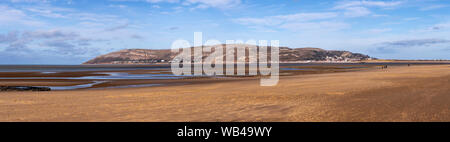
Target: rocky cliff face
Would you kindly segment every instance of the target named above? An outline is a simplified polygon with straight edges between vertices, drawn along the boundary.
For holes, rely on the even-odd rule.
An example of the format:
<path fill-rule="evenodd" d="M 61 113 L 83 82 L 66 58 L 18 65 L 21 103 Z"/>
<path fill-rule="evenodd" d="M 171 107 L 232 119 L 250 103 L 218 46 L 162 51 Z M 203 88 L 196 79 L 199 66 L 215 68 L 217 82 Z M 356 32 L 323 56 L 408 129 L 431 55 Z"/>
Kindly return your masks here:
<path fill-rule="evenodd" d="M 127 49 L 115 52 L 114 52 L 99 56 L 82 64 L 133 64 L 156 63 L 160 63 L 169 62 L 179 53 L 174 53 L 169 50 L 161 50 L 139 49 Z M 279 56 L 280 62 L 289 62 L 312 61 L 358 61 L 367 60 L 371 58 L 369 56 L 357 53 L 353 53 L 348 51 L 337 51 L 325 50 L 318 48 L 296 48 L 280 47 L 280 52 Z M 234 45 L 235 47 L 248 49 L 248 45 Z M 204 53 L 204 56 L 208 56 L 208 53 Z M 224 46 L 222 45 L 215 45 L 218 46 Z"/>

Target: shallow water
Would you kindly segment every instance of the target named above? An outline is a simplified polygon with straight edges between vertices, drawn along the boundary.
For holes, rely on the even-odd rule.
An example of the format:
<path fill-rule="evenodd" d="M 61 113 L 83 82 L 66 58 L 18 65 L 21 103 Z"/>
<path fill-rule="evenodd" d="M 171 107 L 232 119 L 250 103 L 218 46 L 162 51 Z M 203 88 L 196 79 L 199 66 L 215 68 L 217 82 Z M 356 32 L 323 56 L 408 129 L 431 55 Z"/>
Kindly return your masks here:
<path fill-rule="evenodd" d="M 148 84 L 130 85 L 124 85 L 116 86 L 106 87 L 94 88 L 90 88 L 93 87 L 95 85 L 107 82 L 108 81 L 94 81 L 94 82 L 86 84 L 77 85 L 69 86 L 38 86 L 41 87 L 48 87 L 52 90 L 50 91 L 57 91 L 70 90 L 83 89 L 87 89 L 87 88 L 96 90 L 105 89 L 122 88 L 132 88 L 149 87 L 157 86 L 161 86 L 164 84 Z"/>
<path fill-rule="evenodd" d="M 105 82 L 107 81 L 94 81 L 93 83 L 85 84 L 70 86 L 39 86 L 42 87 L 49 87 L 52 91 L 63 90 L 73 90 L 78 89 L 89 88 L 95 85 L 100 84 Z"/>
<path fill-rule="evenodd" d="M 144 79 L 179 79 L 187 77 L 192 77 L 195 75 L 183 75 L 163 74 L 131 74 L 123 72 L 104 72 L 100 73 L 95 73 L 100 75 L 96 76 L 92 76 L 72 77 L 0 77 L 0 79 L 64 79 L 83 80 L 118 80 L 131 79 L 135 80 Z M 107 76 L 101 75 L 99 74 L 107 74 Z"/>
<path fill-rule="evenodd" d="M 35 72 L 48 73 L 67 72 L 71 72 L 92 71 L 113 71 L 134 70 L 153 70 L 168 69 L 171 67 L 167 65 L 0 65 L 0 72 Z"/>

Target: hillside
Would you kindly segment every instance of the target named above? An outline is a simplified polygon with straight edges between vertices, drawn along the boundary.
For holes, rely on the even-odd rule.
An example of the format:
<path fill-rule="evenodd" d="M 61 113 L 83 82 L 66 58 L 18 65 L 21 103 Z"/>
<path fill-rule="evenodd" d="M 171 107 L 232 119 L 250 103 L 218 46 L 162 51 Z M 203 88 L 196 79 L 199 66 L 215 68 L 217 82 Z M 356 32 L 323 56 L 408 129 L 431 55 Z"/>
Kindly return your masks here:
<path fill-rule="evenodd" d="M 172 53 L 171 50 L 166 49 L 164 50 L 138 49 L 127 49 L 114 52 L 99 56 L 82 64 L 131 64 L 154 63 L 162 63 L 171 61 L 178 53 Z M 280 47 L 280 62 L 290 62 L 313 61 L 358 61 L 370 59 L 369 56 L 357 53 L 353 53 L 348 51 L 342 51 L 326 50 L 318 48 L 296 48 Z M 237 45 L 237 48 L 246 48 L 246 45 Z M 204 56 L 208 56 L 209 54 L 204 53 Z"/>

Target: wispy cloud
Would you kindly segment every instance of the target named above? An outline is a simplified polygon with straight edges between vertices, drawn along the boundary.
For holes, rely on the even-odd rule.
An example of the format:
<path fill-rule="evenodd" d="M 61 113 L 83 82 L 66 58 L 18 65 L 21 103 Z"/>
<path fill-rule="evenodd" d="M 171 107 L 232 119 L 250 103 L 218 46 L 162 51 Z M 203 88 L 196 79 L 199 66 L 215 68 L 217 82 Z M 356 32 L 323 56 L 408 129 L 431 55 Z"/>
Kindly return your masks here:
<path fill-rule="evenodd" d="M 333 12 L 326 12 L 322 13 L 301 13 L 285 15 L 270 16 L 266 17 L 258 18 L 239 18 L 232 20 L 236 23 L 253 27 L 263 26 L 279 28 L 291 30 L 304 30 L 325 29 L 334 30 L 341 29 L 348 26 L 347 24 L 341 22 L 327 21 L 338 16 L 338 14 Z"/>
<path fill-rule="evenodd" d="M 74 12 L 74 10 L 69 8 L 53 7 L 55 6 L 45 5 L 34 5 L 32 6 L 28 6 L 21 8 L 25 11 L 26 11 L 33 14 L 31 15 L 36 15 L 45 17 L 50 18 L 72 18 L 67 15 L 68 12 Z"/>
<path fill-rule="evenodd" d="M 450 43 L 450 40 L 444 39 L 414 39 L 412 40 L 402 40 L 398 41 L 386 42 L 379 44 L 382 45 L 392 47 L 405 47 L 422 46 L 427 46 L 436 44 L 449 43 Z"/>
<path fill-rule="evenodd" d="M 398 57 L 389 57 L 391 58 L 395 58 L 414 59 L 418 59 L 418 57 L 422 57 L 430 59 L 439 59 L 439 57 L 433 56 L 428 55 L 426 52 L 432 51 L 436 51 L 435 55 L 436 54 L 442 54 L 442 52 L 445 58 L 445 51 L 448 50 L 448 45 L 450 42 L 450 40 L 446 39 L 438 38 L 424 38 L 422 39 L 412 39 L 402 40 L 383 42 L 372 45 L 372 47 L 368 48 L 369 53 L 378 54 L 382 56 L 386 56 L 386 54 L 401 55 L 402 57 L 396 56 Z M 412 55 L 404 55 L 409 52 Z M 414 51 L 412 52 L 409 51 Z M 422 52 L 419 51 L 424 51 Z"/>
<path fill-rule="evenodd" d="M 165 2 L 170 3 L 177 3 L 181 1 L 179 0 L 145 0 L 146 2 L 155 3 Z"/>
<path fill-rule="evenodd" d="M 368 15 L 372 13 L 370 10 L 364 7 L 348 7 L 350 8 L 346 8 L 344 14 L 345 16 L 350 17 L 359 17 Z"/>
<path fill-rule="evenodd" d="M 51 51 L 59 55 L 85 56 L 87 55 L 78 54 L 78 53 L 88 51 L 83 48 L 91 46 L 91 42 L 97 41 L 99 40 L 84 37 L 80 36 L 80 34 L 75 32 L 59 30 L 40 30 L 38 31 L 10 32 L 4 35 L 0 34 L 0 44 L 8 45 L 4 50 L 11 53 L 16 53 L 25 54 L 29 53 L 31 55 L 36 53 L 34 52 L 44 52 Z M 36 45 L 38 45 L 39 48 L 36 48 Z M 23 52 L 28 51 L 30 52 Z"/>
<path fill-rule="evenodd" d="M 266 17 L 258 18 L 240 18 L 234 19 L 235 22 L 240 24 L 249 25 L 264 25 L 269 26 L 278 25 L 289 22 L 309 21 L 316 20 L 320 20 L 333 18 L 338 16 L 338 14 L 336 13 L 330 12 L 326 12 L 324 13 L 301 13 L 285 15 L 270 16 Z"/>
<path fill-rule="evenodd" d="M 15 25 L 20 24 L 18 25 L 35 26 L 40 26 L 45 25 L 45 22 L 38 20 L 35 19 L 30 16 L 23 11 L 18 9 L 13 8 L 6 6 L 4 6 L 0 5 L 0 25 Z"/>
<path fill-rule="evenodd" d="M 191 9 L 197 9 L 216 8 L 222 9 L 231 8 L 237 6 L 238 6 L 243 2 L 240 0 L 111 0 L 109 1 L 136 2 L 142 2 L 155 3 L 153 4 L 160 3 L 164 3 L 179 4 L 179 5 L 191 7 Z"/>
<path fill-rule="evenodd" d="M 140 39 L 138 40 L 146 39 L 144 37 L 138 34 L 133 34 L 129 36 L 131 37 L 129 38 L 136 39 Z"/>
<path fill-rule="evenodd" d="M 217 8 L 228 8 L 237 6 L 241 4 L 241 0 L 185 0 L 183 3 L 183 5 L 196 5 L 197 8 L 206 8 L 210 7 Z"/>
<path fill-rule="evenodd" d="M 57 30 L 39 30 L 37 31 L 29 31 L 23 32 L 22 36 L 26 38 L 41 39 L 55 39 L 53 38 L 62 39 L 69 39 L 67 40 L 73 39 L 79 37 L 79 34 L 74 32 L 65 31 Z"/>
<path fill-rule="evenodd" d="M 296 31 L 313 31 L 317 32 L 328 31 L 335 31 L 347 28 L 350 26 L 348 24 L 343 22 L 327 21 L 322 21 L 320 22 L 305 22 L 291 23 L 287 23 L 280 26 L 280 28 Z"/>
<path fill-rule="evenodd" d="M 360 17 L 370 15 L 372 14 L 374 16 L 379 16 L 379 15 L 372 12 L 369 8 L 375 7 L 378 8 L 385 8 L 385 9 L 389 8 L 393 8 L 398 6 L 405 2 L 401 1 L 375 1 L 363 0 L 360 0 L 356 1 L 341 1 L 337 2 L 335 6 L 331 9 L 336 10 L 343 10 L 344 15 L 348 17 Z"/>
<path fill-rule="evenodd" d="M 368 33 L 376 34 L 388 32 L 393 30 L 390 28 L 382 28 L 380 29 L 372 29 L 368 30 Z"/>
<path fill-rule="evenodd" d="M 118 5 L 114 4 L 110 4 L 109 7 L 116 8 L 118 8 L 123 9 L 128 7 L 128 6 L 120 4 Z"/>
<path fill-rule="evenodd" d="M 397 6 L 398 6 L 404 3 L 404 1 L 378 1 L 362 0 L 358 0 L 356 1 L 344 1 L 338 2 L 334 9 L 345 9 L 353 7 L 374 7 L 387 8 L 391 8 Z"/>
<path fill-rule="evenodd" d="M 422 6 L 419 10 L 423 11 L 427 11 L 432 10 L 444 8 L 449 6 L 447 5 L 439 4 L 437 5 L 431 5 L 423 7 Z"/>
<path fill-rule="evenodd" d="M 52 41 L 47 41 L 42 44 L 42 45 L 51 47 L 64 48 L 73 48 L 76 46 L 64 40 L 50 40 Z"/>
<path fill-rule="evenodd" d="M 5 35 L 0 34 L 0 44 L 5 43 L 9 43 L 13 42 L 17 40 L 18 32 L 16 31 L 12 31 L 14 32 L 10 32 L 6 34 L 3 34 Z"/>
<path fill-rule="evenodd" d="M 438 23 L 431 26 L 426 29 L 418 30 L 416 31 L 423 32 L 431 32 L 440 31 L 449 30 L 450 28 L 450 22 L 440 22 L 442 23 Z"/>
<path fill-rule="evenodd" d="M 172 31 L 180 29 L 179 27 L 176 26 L 168 28 L 171 32 Z"/>
<path fill-rule="evenodd" d="M 39 2 L 46 3 L 50 2 L 50 0 L 9 0 L 13 3 L 35 3 Z"/>
<path fill-rule="evenodd" d="M 119 30 L 124 29 L 125 29 L 130 25 L 127 23 L 125 23 L 123 24 L 109 28 L 108 28 L 104 30 L 110 32 Z"/>

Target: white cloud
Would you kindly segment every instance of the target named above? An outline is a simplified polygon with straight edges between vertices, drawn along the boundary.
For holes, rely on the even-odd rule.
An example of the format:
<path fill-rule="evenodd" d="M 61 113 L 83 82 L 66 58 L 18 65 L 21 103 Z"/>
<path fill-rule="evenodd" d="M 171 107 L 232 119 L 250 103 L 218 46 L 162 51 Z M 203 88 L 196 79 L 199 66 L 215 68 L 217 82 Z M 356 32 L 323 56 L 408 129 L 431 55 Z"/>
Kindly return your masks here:
<path fill-rule="evenodd" d="M 153 4 L 164 3 L 176 4 L 178 8 L 179 7 L 181 6 L 192 11 L 198 9 L 206 9 L 210 8 L 225 9 L 233 8 L 238 6 L 242 4 L 242 0 L 108 0 L 110 1 L 131 2 L 145 2 Z M 165 12 L 161 12 L 161 14 L 165 14 L 178 13 L 179 11 L 174 12 L 170 12 L 164 11 Z M 161 7 L 157 5 L 153 5 L 152 8 L 159 8 Z"/>
<path fill-rule="evenodd" d="M 153 3 L 165 2 L 170 3 L 177 3 L 180 1 L 178 0 L 146 0 L 146 2 Z"/>
<path fill-rule="evenodd" d="M 118 4 L 120 5 L 116 5 L 112 4 L 108 6 L 114 8 L 118 8 L 122 9 L 126 8 L 129 6 Z"/>
<path fill-rule="evenodd" d="M 52 56 L 65 56 L 70 55 L 74 57 L 78 57 L 91 56 L 92 53 L 96 54 L 97 48 L 89 48 L 93 42 L 103 42 L 100 40 L 93 38 L 82 37 L 79 33 L 70 31 L 55 29 L 49 30 L 41 30 L 18 32 L 10 32 L 4 35 L 0 34 L 0 43 L 7 45 L 4 49 L 7 53 L 11 53 L 16 55 L 19 54 L 26 56 L 34 56 L 38 54 L 41 55 L 52 54 Z"/>
<path fill-rule="evenodd" d="M 404 18 L 403 20 L 408 21 L 412 21 L 419 20 L 421 18 L 419 17 L 412 17 L 408 18 Z"/>
<path fill-rule="evenodd" d="M 179 3 L 184 6 L 192 6 L 191 10 L 196 9 L 216 8 L 224 9 L 225 8 L 229 8 L 237 6 L 241 4 L 241 0 L 145 0 L 146 2 L 153 3 Z M 128 0 L 129 1 L 140 1 L 138 0 Z M 127 1 L 127 0 L 123 0 L 123 1 Z"/>
<path fill-rule="evenodd" d="M 188 0 L 184 1 L 184 4 L 190 5 L 193 4 L 198 4 L 197 8 L 199 6 L 203 8 L 209 7 L 220 8 L 228 8 L 236 6 L 240 4 L 241 4 L 241 0 Z"/>
<path fill-rule="evenodd" d="M 405 2 L 401 1 L 375 1 L 362 0 L 358 1 L 346 1 L 340 2 L 333 8 L 336 9 L 346 9 L 352 7 L 362 7 L 360 6 L 367 7 L 376 7 L 385 8 L 389 8 L 401 5 L 401 4 Z"/>
<path fill-rule="evenodd" d="M 393 8 L 400 5 L 404 3 L 403 1 L 374 1 L 364 0 L 360 0 L 358 1 L 341 1 L 336 4 L 332 9 L 335 10 L 343 10 L 343 12 L 344 16 L 349 17 L 360 17 L 370 15 L 377 17 L 381 16 L 377 14 L 372 12 L 369 8 L 375 7 L 380 8 Z"/>
<path fill-rule="evenodd" d="M 366 8 L 364 7 L 350 7 L 345 9 L 347 10 L 344 13 L 345 16 L 350 17 L 358 17 L 370 15 L 372 12 Z"/>
<path fill-rule="evenodd" d="M 13 3 L 19 3 L 24 2 L 31 3 L 42 2 L 46 3 L 50 1 L 48 0 L 9 0 Z"/>
<path fill-rule="evenodd" d="M 22 6 L 21 9 L 25 12 L 26 12 L 31 16 L 41 16 L 49 18 L 71 18 L 73 17 L 68 17 L 67 13 L 72 13 L 76 10 L 70 8 L 54 7 L 56 6 L 46 5 L 34 5 L 30 6 Z"/>
<path fill-rule="evenodd" d="M 36 20 L 31 17 L 21 10 L 12 8 L 7 6 L 0 6 L 0 15 L 0 25 L 17 25 L 36 26 L 41 26 L 45 24 L 44 22 Z"/>
<path fill-rule="evenodd" d="M 40 15 L 45 17 L 54 18 L 67 18 L 67 17 L 61 14 L 57 13 L 54 12 L 48 9 L 44 9 L 28 8 L 30 9 L 26 9 L 29 11 Z"/>
<path fill-rule="evenodd" d="M 0 11 L 3 11 L 0 14 L 0 20 L 3 21 L 16 21 L 22 18 L 26 17 L 26 15 L 23 11 L 7 7 L 8 6 L 0 6 Z"/>

